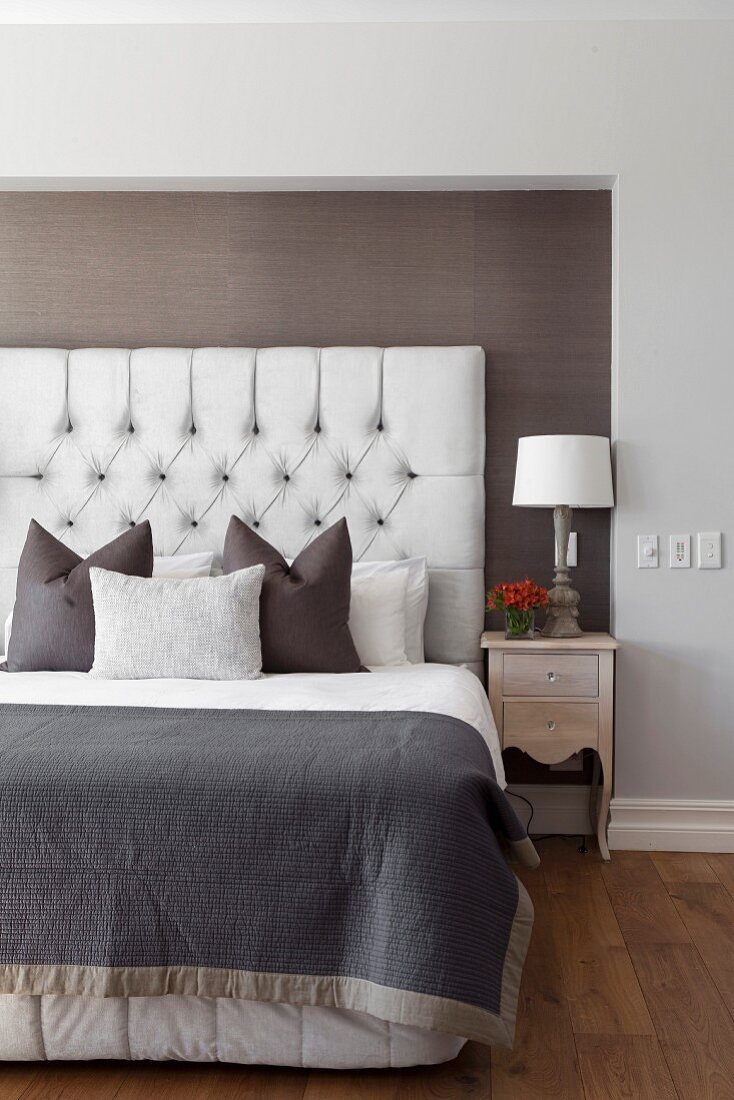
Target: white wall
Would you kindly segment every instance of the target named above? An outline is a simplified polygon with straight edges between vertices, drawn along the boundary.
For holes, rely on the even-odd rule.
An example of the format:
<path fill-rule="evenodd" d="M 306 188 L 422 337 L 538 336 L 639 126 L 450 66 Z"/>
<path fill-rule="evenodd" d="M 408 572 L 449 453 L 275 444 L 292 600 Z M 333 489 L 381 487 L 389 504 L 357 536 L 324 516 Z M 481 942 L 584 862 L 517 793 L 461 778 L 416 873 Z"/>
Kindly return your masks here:
<path fill-rule="evenodd" d="M 734 23 L 492 23 L 488 24 L 6 28 L 0 31 L 0 176 L 20 178 L 17 187 L 48 177 L 495 176 L 618 174 L 618 507 L 615 513 L 616 631 L 623 644 L 619 662 L 617 794 L 631 798 L 734 799 L 734 642 L 729 621 L 734 613 L 734 552 L 722 572 L 670 571 L 667 567 L 667 533 L 721 528 L 734 546 L 734 326 Z M 635 533 L 656 531 L 665 538 L 663 569 L 638 572 L 635 566 Z"/>

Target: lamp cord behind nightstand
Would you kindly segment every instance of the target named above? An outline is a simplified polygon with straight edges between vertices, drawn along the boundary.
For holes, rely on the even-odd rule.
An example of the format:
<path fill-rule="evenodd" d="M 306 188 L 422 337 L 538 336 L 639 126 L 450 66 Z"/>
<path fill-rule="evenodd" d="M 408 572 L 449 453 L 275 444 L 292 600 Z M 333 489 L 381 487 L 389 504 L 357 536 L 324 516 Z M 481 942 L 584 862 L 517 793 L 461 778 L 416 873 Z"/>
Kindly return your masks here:
<path fill-rule="evenodd" d="M 589 849 L 586 844 L 585 834 L 577 834 L 553 833 L 532 837 L 533 843 L 551 839 L 578 839 L 580 844 L 577 850 L 579 854 L 588 854 Z M 514 792 L 508 791 L 509 798 L 517 798 L 524 802 L 530 809 L 530 815 L 526 824 L 526 831 L 530 836 L 530 826 L 532 822 L 534 814 L 534 807 L 531 801 L 526 797 Z"/>

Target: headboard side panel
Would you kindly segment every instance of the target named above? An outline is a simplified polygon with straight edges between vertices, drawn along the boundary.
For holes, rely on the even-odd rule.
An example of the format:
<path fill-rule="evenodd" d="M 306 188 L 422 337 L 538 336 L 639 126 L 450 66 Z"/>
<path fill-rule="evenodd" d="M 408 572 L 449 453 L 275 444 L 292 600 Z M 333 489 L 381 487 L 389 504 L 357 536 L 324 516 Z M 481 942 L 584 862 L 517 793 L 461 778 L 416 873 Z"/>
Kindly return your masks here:
<path fill-rule="evenodd" d="M 432 575 L 426 635 L 427 659 L 480 666 L 478 642 L 483 622 L 484 512 L 484 353 L 480 347 L 294 348 L 0 349 L 0 617 L 4 620 L 12 604 L 16 568 L 31 517 L 79 552 L 86 554 L 145 518 L 152 523 L 156 554 L 171 554 L 207 549 L 220 556 L 229 517 L 236 513 L 292 559 L 329 524 L 346 516 L 356 559 L 380 560 L 425 555 Z"/>

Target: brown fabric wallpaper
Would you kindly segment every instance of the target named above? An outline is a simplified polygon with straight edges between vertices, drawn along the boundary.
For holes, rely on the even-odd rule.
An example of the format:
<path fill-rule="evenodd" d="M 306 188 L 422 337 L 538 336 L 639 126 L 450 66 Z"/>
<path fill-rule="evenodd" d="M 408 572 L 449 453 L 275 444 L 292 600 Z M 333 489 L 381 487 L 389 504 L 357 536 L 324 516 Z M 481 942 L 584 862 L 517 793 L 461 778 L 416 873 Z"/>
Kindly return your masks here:
<path fill-rule="evenodd" d="M 611 390 L 611 192 L 505 192 L 133 193 L 0 193 L 0 345 L 100 346 L 242 344 L 482 344 L 487 354 L 487 583 L 529 575 L 546 584 L 552 579 L 553 530 L 551 512 L 511 508 L 517 436 L 545 432 L 609 433 Z M 579 566 L 574 576 L 582 597 L 582 625 L 587 629 L 607 629 L 609 619 L 609 513 L 577 512 L 573 528 L 579 532 Z M 523 769 L 528 782 L 537 772 Z"/>

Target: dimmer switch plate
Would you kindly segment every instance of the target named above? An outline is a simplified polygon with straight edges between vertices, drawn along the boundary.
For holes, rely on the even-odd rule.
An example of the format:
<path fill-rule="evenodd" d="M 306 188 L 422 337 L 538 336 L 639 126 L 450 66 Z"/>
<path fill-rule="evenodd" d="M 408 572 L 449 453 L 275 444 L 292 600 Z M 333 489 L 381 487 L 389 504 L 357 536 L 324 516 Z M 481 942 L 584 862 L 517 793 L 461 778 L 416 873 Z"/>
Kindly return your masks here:
<path fill-rule="evenodd" d="M 658 568 L 659 563 L 658 540 L 657 534 L 652 535 L 637 535 L 637 562 L 638 568 Z"/>
<path fill-rule="evenodd" d="M 678 534 L 676 535 L 670 535 L 670 568 L 690 568 L 691 564 L 691 539 L 690 534 Z"/>

